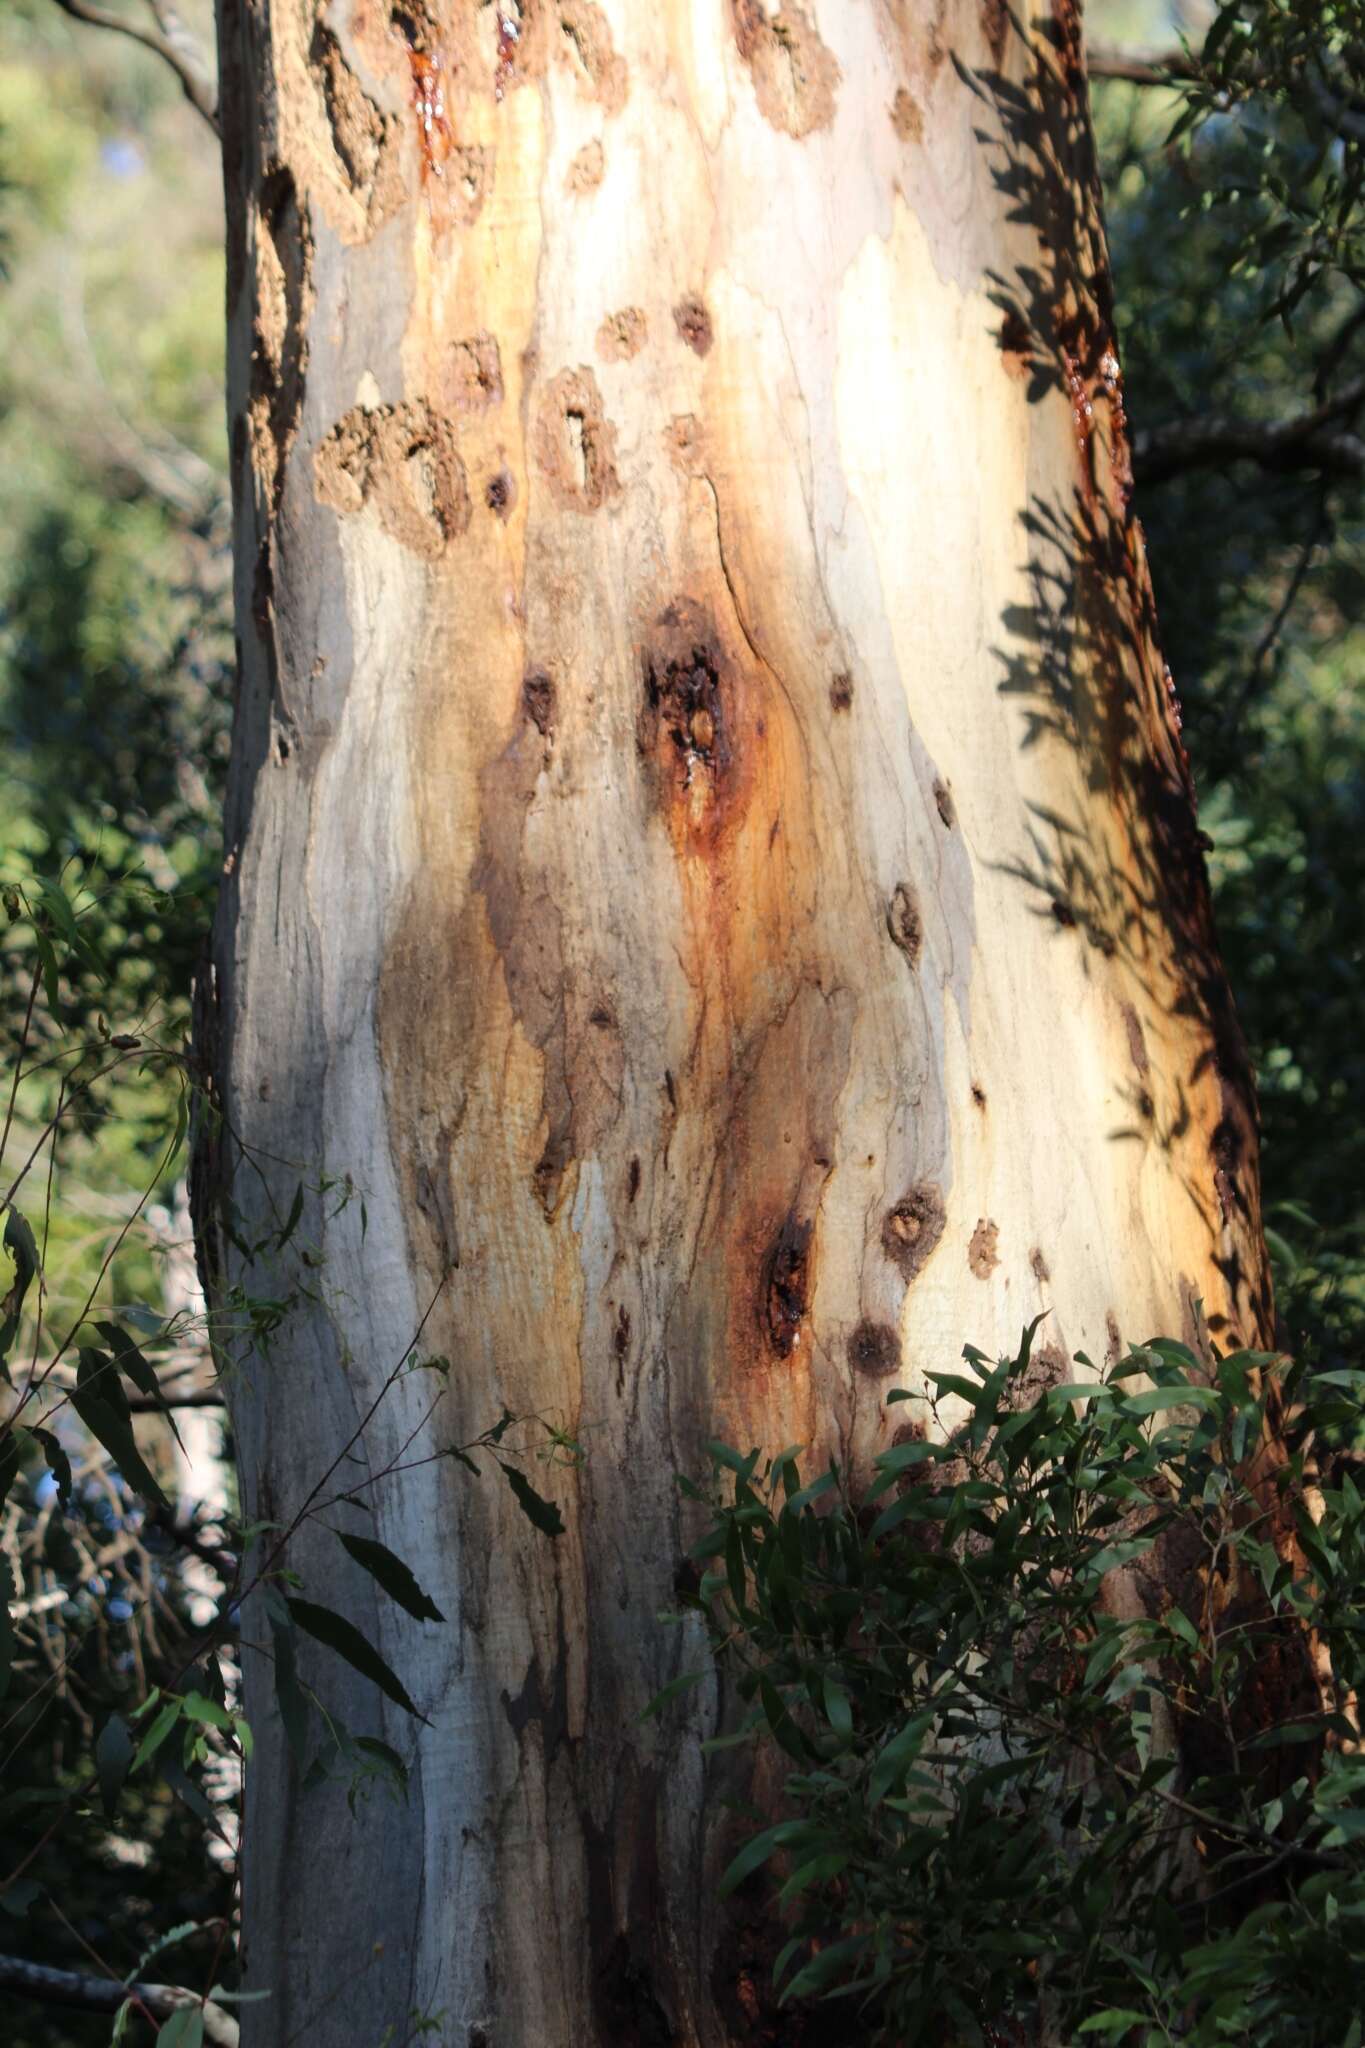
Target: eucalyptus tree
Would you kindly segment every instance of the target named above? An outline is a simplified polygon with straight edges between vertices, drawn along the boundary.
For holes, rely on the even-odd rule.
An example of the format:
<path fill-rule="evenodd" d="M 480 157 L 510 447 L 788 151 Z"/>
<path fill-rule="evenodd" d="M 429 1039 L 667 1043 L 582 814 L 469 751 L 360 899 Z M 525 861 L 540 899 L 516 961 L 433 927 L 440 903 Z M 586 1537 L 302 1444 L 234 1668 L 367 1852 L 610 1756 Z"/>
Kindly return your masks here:
<path fill-rule="evenodd" d="M 263 1591 L 248 1604 L 246 1878 L 246 2037 L 258 2043 L 402 2040 L 429 2022 L 460 2048 L 754 2040 L 766 1937 L 716 1901 L 743 1777 L 696 1742 L 727 1722 L 718 1680 L 647 1725 L 637 1718 L 689 1645 L 658 1625 L 690 1537 L 675 1483 L 712 1436 L 775 1448 L 799 1440 L 863 1470 L 893 1433 L 884 1399 L 973 1343 L 1006 1351 L 1039 1313 L 1048 1371 L 1162 1331 L 1204 1351 L 1266 1340 L 1270 1318 L 1249 1079 L 1212 932 L 1196 812 L 1135 515 L 1077 11 L 902 0 L 483 0 L 219 0 L 239 678 L 222 900 L 199 1028 L 222 1119 L 200 1162 L 201 1236 L 220 1300 L 257 1304 L 231 1390 L 247 1513 L 385 1658 L 389 1698 L 342 1657 L 301 1650 Z M 333 1715 L 403 1760 L 407 1801 L 356 1800 L 288 1742 L 294 1659 Z M 538 1418 L 585 1454 L 503 1490 L 450 1454 L 507 1415 Z M 440 1619 L 415 1624 L 369 1575 L 339 1576 L 326 1522 L 402 1556 Z"/>

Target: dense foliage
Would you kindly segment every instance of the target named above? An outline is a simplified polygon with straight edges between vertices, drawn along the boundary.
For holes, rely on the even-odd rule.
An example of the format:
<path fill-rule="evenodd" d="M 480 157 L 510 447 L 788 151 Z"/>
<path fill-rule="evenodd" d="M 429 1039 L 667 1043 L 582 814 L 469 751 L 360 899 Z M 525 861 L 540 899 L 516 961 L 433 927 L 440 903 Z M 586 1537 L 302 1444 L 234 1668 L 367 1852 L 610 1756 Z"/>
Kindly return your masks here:
<path fill-rule="evenodd" d="M 1031 1353 L 1031 1330 L 1015 1358 L 993 1364 L 968 1347 L 966 1373 L 929 1372 L 930 1399 L 891 1394 L 907 1420 L 861 1494 L 835 1466 L 810 1479 L 792 1449 L 766 1464 L 717 1445 L 711 1487 L 687 1489 L 711 1514 L 690 1555 L 704 1570 L 687 1606 L 703 1615 L 721 1672 L 748 1706 L 743 1730 L 711 1747 L 766 1739 L 786 1753 L 785 1818 L 753 1835 L 729 1864 L 724 1891 L 770 1884 L 792 1925 L 773 1972 L 789 2002 L 817 1996 L 854 2001 L 849 2037 L 876 2044 L 1106 2039 L 1137 2048 L 1231 2043 L 1333 2048 L 1360 2041 L 1359 1972 L 1365 1964 L 1365 1771 L 1353 1705 L 1365 1670 L 1365 1500 L 1345 1462 L 1319 1485 L 1310 1446 L 1357 1414 L 1365 1372 L 1309 1375 L 1280 1358 L 1239 1352 L 1208 1374 L 1177 1344 L 1138 1350 L 1100 1379 L 1069 1385 Z M 1256 1460 L 1269 1415 L 1290 1406 L 1301 1450 L 1279 1468 Z"/>

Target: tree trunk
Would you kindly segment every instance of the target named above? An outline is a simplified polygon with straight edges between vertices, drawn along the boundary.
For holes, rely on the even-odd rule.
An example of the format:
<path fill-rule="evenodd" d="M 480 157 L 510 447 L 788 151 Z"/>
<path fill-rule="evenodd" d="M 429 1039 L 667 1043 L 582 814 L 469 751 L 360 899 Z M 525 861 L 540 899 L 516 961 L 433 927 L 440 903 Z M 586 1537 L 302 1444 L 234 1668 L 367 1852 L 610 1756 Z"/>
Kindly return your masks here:
<path fill-rule="evenodd" d="M 710 1680 L 658 1724 L 635 1719 L 656 1688 L 700 1658 L 697 1640 L 660 1623 L 688 1537 L 675 1486 L 710 1436 L 863 1463 L 891 1434 L 884 1396 L 975 1344 L 1009 1349 L 1039 1312 L 1045 1370 L 1163 1332 L 1202 1345 L 1264 1339 L 1269 1315 L 1250 1087 L 1211 928 L 1194 807 L 1134 518 L 1074 0 L 1027 32 L 999 0 L 504 0 L 220 0 L 241 679 L 212 1017 L 239 1244 L 221 1243 L 219 1285 L 295 1299 L 234 1378 L 245 1512 L 287 1523 L 414 1343 L 451 1370 L 399 1378 L 341 1471 L 373 1508 L 329 1515 L 401 1553 L 448 1618 L 418 1625 L 355 1574 L 313 1519 L 288 1561 L 381 1646 L 429 1722 L 418 1725 L 324 1652 L 304 1671 L 356 1731 L 382 1734 L 412 1765 L 408 1804 L 301 1786 L 273 1711 L 269 1659 L 247 1654 L 247 1699 L 258 1742 L 245 1822 L 248 1981 L 272 1996 L 242 2012 L 255 2045 L 400 2043 L 428 2012 L 451 2048 L 568 2048 L 798 2039 L 762 2031 L 763 1943 L 714 1905 L 734 1782 L 697 1750 L 728 1710 Z M 531 1529 L 505 1485 L 432 1455 L 494 1423 L 502 1408 L 562 1424 L 588 1452 L 580 1469 L 532 1469 L 568 1524 L 554 1543 Z M 243 1258 L 305 1177 L 311 1193 L 286 1253 Z"/>

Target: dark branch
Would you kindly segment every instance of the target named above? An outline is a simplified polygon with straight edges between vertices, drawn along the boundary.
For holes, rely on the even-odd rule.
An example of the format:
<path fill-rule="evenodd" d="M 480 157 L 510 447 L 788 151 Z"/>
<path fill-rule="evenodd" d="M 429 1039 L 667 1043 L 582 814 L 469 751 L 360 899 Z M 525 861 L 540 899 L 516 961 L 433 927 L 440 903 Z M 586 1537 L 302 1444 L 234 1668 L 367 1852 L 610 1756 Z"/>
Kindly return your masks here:
<path fill-rule="evenodd" d="M 1365 381 L 1357 380 L 1309 413 L 1281 422 L 1259 422 L 1216 417 L 1173 422 L 1135 435 L 1133 445 L 1134 473 L 1144 485 L 1159 482 L 1195 468 L 1221 466 L 1245 460 L 1274 473 L 1316 471 L 1332 475 L 1359 477 L 1365 474 L 1365 440 L 1343 423 L 1365 403 Z"/>
<path fill-rule="evenodd" d="M 156 9 L 159 24 L 164 21 L 166 26 L 145 26 L 84 0 L 55 0 L 55 4 L 74 20 L 125 35 L 157 54 L 175 73 L 189 102 L 218 135 L 219 127 L 214 82 L 195 45 L 169 9 Z"/>
<path fill-rule="evenodd" d="M 13 1956 L 0 1954 L 0 1987 L 36 2001 L 98 2012 L 115 2012 L 130 1997 L 157 2020 L 167 2020 L 174 2012 L 189 2005 L 202 2013 L 205 2039 L 219 2048 L 237 2048 L 239 2033 L 237 2022 L 223 2009 L 210 2003 L 201 2005 L 197 1995 L 179 1987 L 142 1983 L 127 1985 L 115 1979 L 105 1979 L 38 1964 Z"/>
<path fill-rule="evenodd" d="M 155 1398 L 143 1395 L 129 1395 L 126 1400 L 129 1411 L 135 1413 L 159 1413 L 166 1409 L 223 1408 L 225 1404 L 222 1394 L 213 1389 L 203 1389 L 181 1394 L 170 1393 Z"/>
<path fill-rule="evenodd" d="M 1105 45 L 1091 45 L 1087 51 L 1087 69 L 1092 78 L 1112 79 L 1147 86 L 1165 86 L 1197 76 L 1200 67 L 1187 51 L 1180 49 L 1160 51 L 1126 51 Z"/>

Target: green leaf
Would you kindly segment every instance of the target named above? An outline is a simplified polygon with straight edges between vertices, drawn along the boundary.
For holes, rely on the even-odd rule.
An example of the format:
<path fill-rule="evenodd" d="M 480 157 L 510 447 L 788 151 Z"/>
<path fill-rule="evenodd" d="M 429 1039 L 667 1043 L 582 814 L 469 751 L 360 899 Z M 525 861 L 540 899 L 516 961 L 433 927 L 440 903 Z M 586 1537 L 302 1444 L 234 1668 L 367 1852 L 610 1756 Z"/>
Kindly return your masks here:
<path fill-rule="evenodd" d="M 12 1619 L 10 1615 L 8 1602 L 13 1595 L 13 1584 L 10 1566 L 4 1558 L 0 1556 L 0 1702 L 6 1697 L 11 1679 L 14 1639 Z"/>
<path fill-rule="evenodd" d="M 77 1384 L 71 1391 L 71 1403 L 85 1425 L 110 1454 L 124 1479 L 140 1496 L 159 1509 L 168 1510 L 170 1504 L 137 1450 L 124 1394 L 111 1360 L 101 1352 L 83 1348 L 78 1355 Z"/>
<path fill-rule="evenodd" d="M 355 1738 L 357 1749 L 372 1760 L 398 1788 L 406 1800 L 409 1784 L 409 1770 L 403 1760 L 393 1748 L 378 1738 L 363 1735 Z"/>
<path fill-rule="evenodd" d="M 224 1707 L 198 1691 L 189 1691 L 181 1699 L 182 1710 L 186 1718 L 204 1725 L 226 1730 L 233 1726 L 233 1717 Z"/>
<path fill-rule="evenodd" d="M 55 952 L 48 934 L 35 919 L 34 928 L 35 945 L 39 956 L 43 984 L 51 1017 L 56 1023 L 61 1021 L 61 1008 L 58 965 Z"/>
<path fill-rule="evenodd" d="M 934 1710 L 925 1710 L 913 1716 L 882 1749 L 870 1775 L 868 1789 L 868 1807 L 876 1807 L 904 1776 L 918 1754 L 925 1734 L 935 1718 Z"/>
<path fill-rule="evenodd" d="M 671 1700 L 690 1690 L 706 1675 L 705 1667 L 679 1675 L 659 1690 L 635 1718 L 642 1723 L 656 1717 Z"/>
<path fill-rule="evenodd" d="M 69 1457 L 56 1436 L 45 1428 L 33 1426 L 30 1432 L 42 1448 L 47 1467 L 56 1482 L 59 1504 L 64 1510 L 70 1505 L 73 1477 Z"/>
<path fill-rule="evenodd" d="M 500 1464 L 519 1507 L 536 1528 L 549 1537 L 556 1537 L 564 1533 L 565 1525 L 558 1507 L 539 1494 L 517 1467 L 499 1460 Z"/>
<path fill-rule="evenodd" d="M 339 1656 L 404 1710 L 420 1720 L 425 1720 L 390 1666 L 355 1625 L 332 1610 L 297 1596 L 284 1596 L 284 1603 L 299 1628 Z"/>
<path fill-rule="evenodd" d="M 1222 1397 L 1217 1389 L 1192 1383 L 1175 1386 L 1155 1387 L 1138 1393 L 1122 1397 L 1124 1414 L 1131 1416 L 1145 1415 L 1180 1406 L 1194 1405 L 1208 1409 L 1218 1407 Z"/>
<path fill-rule="evenodd" d="M 307 1700 L 298 1677 L 296 1643 L 293 1622 L 283 1599 L 272 1587 L 266 1590 L 264 1603 L 273 1643 L 275 1693 L 287 1742 L 297 1767 L 302 1770 L 306 1764 L 310 1714 Z"/>
<path fill-rule="evenodd" d="M 145 1762 L 159 1751 L 180 1717 L 180 1702 L 174 1699 L 165 1703 L 154 1718 L 141 1740 L 129 1770 L 129 1774 L 135 1773 Z"/>
<path fill-rule="evenodd" d="M 154 1402 L 183 1448 L 182 1440 L 154 1369 L 133 1340 L 115 1323 L 103 1320 L 92 1325 L 107 1346 L 119 1370 L 128 1377 L 143 1395 Z"/>
<path fill-rule="evenodd" d="M 95 1743 L 94 1755 L 101 1800 L 106 1819 L 112 1820 L 123 1785 L 129 1773 L 134 1754 L 132 1737 L 126 1721 L 116 1712 L 106 1720 Z"/>
<path fill-rule="evenodd" d="M 339 1540 L 346 1551 L 381 1587 L 404 1610 L 418 1620 L 445 1621 L 444 1615 L 420 1586 L 407 1564 L 380 1542 L 337 1530 Z"/>
<path fill-rule="evenodd" d="M 3 1241 L 4 1248 L 13 1258 L 15 1269 L 14 1279 L 0 1303 L 0 1372 L 10 1385 L 7 1361 L 19 1329 L 25 1298 L 33 1279 L 40 1273 L 40 1263 L 35 1240 L 29 1224 L 19 1211 L 10 1205 L 7 1212 Z"/>
<path fill-rule="evenodd" d="M 21 1466 L 21 1437 L 26 1434 L 16 1425 L 8 1422 L 0 1439 L 0 1509 L 2 1509 Z"/>
<path fill-rule="evenodd" d="M 826 1671 L 823 1680 L 823 1695 L 826 1717 L 832 1729 L 842 1739 L 847 1739 L 852 1735 L 853 1721 L 851 1702 L 847 1691 Z"/>
<path fill-rule="evenodd" d="M 196 2005 L 188 2005 L 177 2009 L 161 2027 L 156 2037 L 157 2048 L 201 2048 L 204 2040 L 204 2025 L 202 2009 Z"/>
<path fill-rule="evenodd" d="M 723 1899 L 772 1856 L 775 1850 L 806 1832 L 811 1825 L 802 1819 L 783 1822 L 764 1830 L 745 1845 L 727 1868 L 720 1881 L 719 1896 Z"/>

